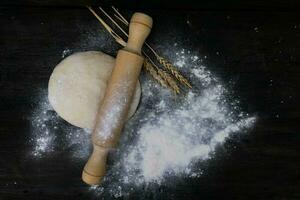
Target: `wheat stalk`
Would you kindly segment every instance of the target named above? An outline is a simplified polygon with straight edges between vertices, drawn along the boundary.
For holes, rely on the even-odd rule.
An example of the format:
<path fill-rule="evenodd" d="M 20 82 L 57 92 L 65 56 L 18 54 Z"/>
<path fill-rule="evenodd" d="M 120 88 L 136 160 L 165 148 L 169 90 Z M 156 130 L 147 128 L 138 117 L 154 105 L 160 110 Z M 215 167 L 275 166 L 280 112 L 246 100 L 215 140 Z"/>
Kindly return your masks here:
<path fill-rule="evenodd" d="M 172 64 L 162 57 L 159 57 L 157 58 L 160 64 L 162 65 L 171 72 L 171 74 L 175 76 L 178 81 L 184 85 L 185 85 L 190 88 L 192 88 L 192 87 L 188 80 L 182 75 L 177 70 Z"/>
<path fill-rule="evenodd" d="M 117 22 L 110 17 L 110 15 L 108 15 L 100 6 L 99 8 L 101 12 L 103 12 L 106 17 L 108 17 L 108 20 L 109 18 L 111 22 L 115 25 L 116 25 L 116 26 L 128 39 L 128 34 L 121 28 Z"/>
<path fill-rule="evenodd" d="M 112 8 L 116 14 L 114 16 L 118 18 L 121 22 L 128 26 L 130 24 L 128 22 L 121 14 L 113 5 Z"/>
<path fill-rule="evenodd" d="M 112 29 L 109 25 L 105 23 L 106 22 L 99 17 L 99 16 L 91 7 L 87 6 L 87 7 L 90 11 L 96 18 L 104 27 L 111 35 L 119 44 L 120 41 L 123 45 L 125 43 L 126 46 L 126 42 Z M 124 43 L 122 42 L 123 40 L 124 42 Z"/>

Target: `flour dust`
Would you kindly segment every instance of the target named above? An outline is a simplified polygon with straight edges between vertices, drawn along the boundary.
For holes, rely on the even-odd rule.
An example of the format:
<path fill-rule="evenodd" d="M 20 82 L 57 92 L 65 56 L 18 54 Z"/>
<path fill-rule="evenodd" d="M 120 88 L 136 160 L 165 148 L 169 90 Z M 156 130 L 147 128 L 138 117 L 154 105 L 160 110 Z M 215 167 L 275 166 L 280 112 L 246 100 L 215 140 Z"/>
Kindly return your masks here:
<path fill-rule="evenodd" d="M 217 146 L 222 144 L 231 134 L 240 134 L 252 127 L 255 122 L 255 117 L 241 111 L 238 100 L 232 100 L 224 84 L 203 65 L 201 56 L 189 54 L 184 49 L 176 53 L 176 58 L 172 61 L 186 74 L 193 85 L 193 89 L 184 95 L 175 97 L 168 89 L 164 89 L 156 83 L 145 73 L 141 74 L 142 96 L 138 110 L 131 120 L 129 120 L 124 130 L 118 149 L 111 153 L 111 160 L 108 164 L 108 171 L 102 186 L 94 186 L 89 189 L 96 194 L 103 195 L 108 194 L 114 197 L 127 196 L 142 185 L 153 184 L 165 184 L 165 180 L 171 177 L 201 177 L 202 171 L 199 162 L 212 158 Z M 56 141 L 60 136 L 65 138 L 65 148 L 75 147 L 70 151 L 70 156 L 84 163 L 88 157 L 91 145 L 89 131 L 75 128 L 68 124 L 58 127 L 59 116 L 53 111 L 47 100 L 47 94 L 43 94 L 40 107 L 34 112 L 32 120 L 33 131 L 31 141 L 34 147 L 32 153 L 37 159 L 49 155 L 59 148 Z"/>
<path fill-rule="evenodd" d="M 85 158 L 89 152 L 90 148 L 90 131 L 74 127 L 68 124 L 61 119 L 53 109 L 50 104 L 48 98 L 47 91 L 43 91 L 36 100 L 40 102 L 38 106 L 32 114 L 31 119 L 31 137 L 29 141 L 32 147 L 31 155 L 37 159 L 41 159 L 45 157 L 55 153 L 59 151 L 66 151 L 70 152 L 70 156 L 76 159 L 81 159 Z"/>

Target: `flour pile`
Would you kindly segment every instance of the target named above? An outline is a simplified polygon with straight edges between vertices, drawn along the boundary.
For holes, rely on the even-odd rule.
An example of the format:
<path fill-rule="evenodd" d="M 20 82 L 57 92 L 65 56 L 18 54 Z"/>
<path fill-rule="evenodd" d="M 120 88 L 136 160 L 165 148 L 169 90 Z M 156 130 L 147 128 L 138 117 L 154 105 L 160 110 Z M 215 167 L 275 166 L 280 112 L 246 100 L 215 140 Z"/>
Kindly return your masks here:
<path fill-rule="evenodd" d="M 255 117 L 249 116 L 241 111 L 237 101 L 231 99 L 230 95 L 223 84 L 202 64 L 202 60 L 197 56 L 183 50 L 176 54 L 178 59 L 173 60 L 180 68 L 183 73 L 188 74 L 193 86 L 192 90 L 185 95 L 176 97 L 167 89 L 163 89 L 148 77 L 147 73 L 142 75 L 142 98 L 137 112 L 124 129 L 118 150 L 112 154 L 112 161 L 109 165 L 107 174 L 102 187 L 92 187 L 91 190 L 99 194 L 107 192 L 116 197 L 123 196 L 129 193 L 136 186 L 147 183 L 161 184 L 169 176 L 200 177 L 202 172 L 198 167 L 197 163 L 213 156 L 216 146 L 223 143 L 230 134 L 238 134 L 252 127 L 255 121 Z M 77 145 L 71 156 L 77 159 L 82 159 L 83 164 L 88 157 L 90 149 L 89 132 L 68 126 L 67 130 L 60 130 L 69 137 L 65 147 Z M 34 128 L 32 141 L 35 147 L 34 155 L 46 154 L 53 151 L 55 145 L 54 138 L 59 136 L 53 130 L 46 132 L 38 127 L 38 123 L 33 123 Z M 46 109 L 51 110 L 48 106 L 43 107 L 37 116 L 42 116 Z M 58 120 L 57 115 L 53 120 Z"/>
<path fill-rule="evenodd" d="M 239 131 L 243 128 L 249 127 L 253 122 L 255 118 L 251 118 L 232 119 L 230 112 L 221 102 L 223 90 L 222 86 L 218 85 L 204 90 L 200 96 L 192 92 L 189 93 L 185 99 L 183 104 L 174 109 L 168 109 L 164 101 L 161 101 L 157 108 L 166 111 L 159 115 L 152 113 L 148 113 L 149 117 L 138 132 L 139 137 L 138 141 L 124 159 L 124 163 L 129 171 L 135 168 L 140 171 L 142 176 L 140 181 L 161 181 L 164 175 L 172 173 L 175 174 L 185 173 L 190 175 L 194 173 L 191 168 L 192 161 L 199 159 L 207 159 L 214 150 L 217 144 L 222 143 L 230 133 Z"/>

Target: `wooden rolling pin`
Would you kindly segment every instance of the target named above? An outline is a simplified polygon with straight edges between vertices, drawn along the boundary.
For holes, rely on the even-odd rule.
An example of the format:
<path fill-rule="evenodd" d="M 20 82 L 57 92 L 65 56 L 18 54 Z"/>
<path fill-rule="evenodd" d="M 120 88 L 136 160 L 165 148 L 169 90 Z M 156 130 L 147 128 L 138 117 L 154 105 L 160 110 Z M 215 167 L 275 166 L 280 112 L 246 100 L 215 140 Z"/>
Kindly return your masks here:
<path fill-rule="evenodd" d="M 108 84 L 105 95 L 99 108 L 95 127 L 92 134 L 93 152 L 85 166 L 82 173 L 82 178 L 85 183 L 92 185 L 99 184 L 105 175 L 107 155 L 110 149 L 116 146 L 126 119 L 131 101 L 133 96 L 144 59 L 141 53 L 141 49 L 152 28 L 152 18 L 142 13 L 135 13 L 132 17 L 130 23 L 128 41 L 126 47 L 118 52 L 115 65 Z"/>

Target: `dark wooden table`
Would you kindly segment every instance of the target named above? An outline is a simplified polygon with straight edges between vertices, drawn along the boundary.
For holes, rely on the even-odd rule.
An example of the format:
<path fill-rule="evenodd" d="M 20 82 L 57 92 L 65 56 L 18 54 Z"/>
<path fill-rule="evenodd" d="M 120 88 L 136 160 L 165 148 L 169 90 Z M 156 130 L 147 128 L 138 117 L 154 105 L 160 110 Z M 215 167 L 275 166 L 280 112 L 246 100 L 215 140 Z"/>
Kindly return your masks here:
<path fill-rule="evenodd" d="M 252 4 L 247 11 L 243 9 L 223 10 L 218 7 L 216 11 L 196 8 L 192 11 L 184 10 L 164 10 L 154 9 L 146 10 L 157 22 L 150 38 L 152 44 L 157 48 L 163 50 L 159 40 L 170 40 L 207 56 L 206 66 L 226 82 L 235 81 L 231 88 L 239 99 L 244 110 L 259 117 L 253 131 L 239 139 L 229 139 L 207 165 L 207 169 L 201 178 L 185 180 L 173 187 L 165 186 L 149 191 L 148 190 L 132 192 L 131 199 L 276 199 L 300 199 L 300 85 L 300 12 L 291 4 L 280 4 L 272 11 L 272 6 L 262 5 L 258 11 Z M 29 150 L 28 139 L 30 132 L 30 114 L 39 103 L 35 99 L 41 89 L 47 88 L 48 79 L 54 67 L 61 59 L 62 51 L 67 48 L 74 52 L 88 50 L 100 50 L 113 55 L 118 47 L 111 42 L 101 43 L 95 38 L 106 33 L 84 7 L 41 7 L 30 4 L 26 6 L 11 6 L 15 4 L 7 0 L 0 8 L 0 174 L 0 199 L 95 199 L 100 198 L 88 192 L 88 187 L 81 182 L 80 176 L 83 163 L 75 163 L 67 159 L 66 152 L 55 153 L 45 159 L 35 160 L 26 155 Z"/>

